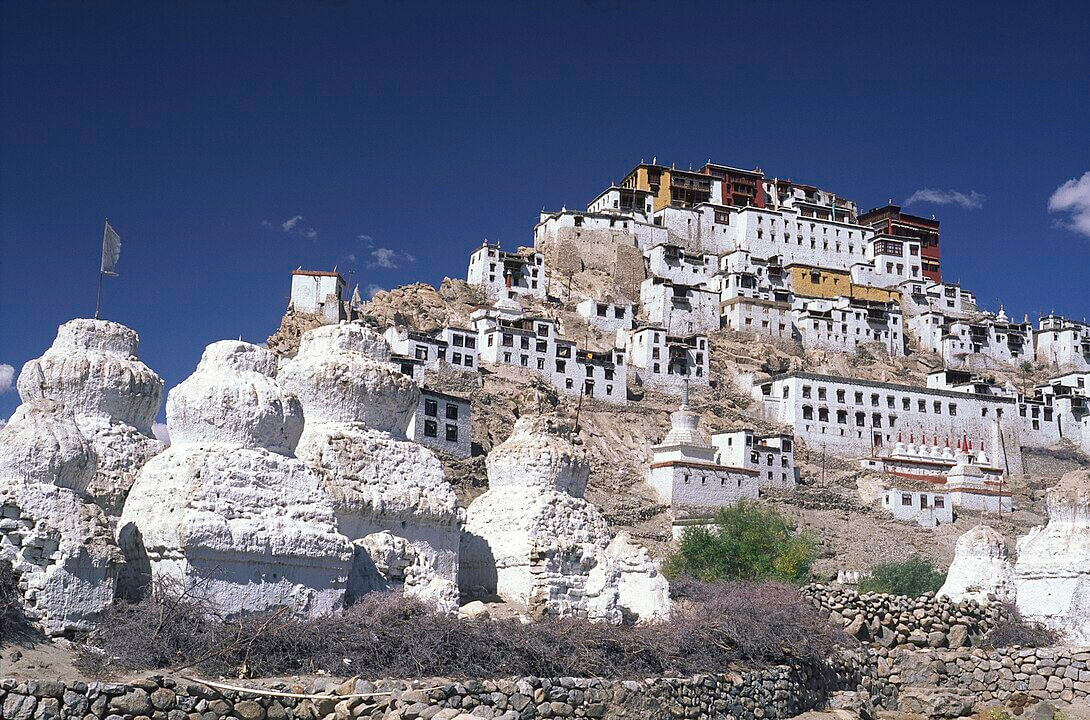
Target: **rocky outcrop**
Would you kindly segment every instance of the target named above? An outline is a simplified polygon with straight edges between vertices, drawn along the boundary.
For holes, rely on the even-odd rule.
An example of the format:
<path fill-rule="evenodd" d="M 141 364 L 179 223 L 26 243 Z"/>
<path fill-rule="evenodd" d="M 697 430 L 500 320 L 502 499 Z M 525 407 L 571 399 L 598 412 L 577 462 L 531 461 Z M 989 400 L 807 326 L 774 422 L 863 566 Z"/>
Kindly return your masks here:
<path fill-rule="evenodd" d="M 611 546 L 608 525 L 597 509 L 582 497 L 590 470 L 581 447 L 573 443 L 569 429 L 553 417 L 533 416 L 518 419 L 509 438 L 490 453 L 487 459 L 489 489 L 468 507 L 463 535 L 460 584 L 470 594 L 497 594 L 506 601 L 524 604 L 534 615 L 583 616 L 618 622 L 627 614 L 634 619 L 655 620 L 668 615 L 668 588 L 648 557 L 623 538 Z"/>
<path fill-rule="evenodd" d="M 313 616 L 339 608 L 343 603 L 353 552 L 349 540 L 338 531 L 331 500 L 319 486 L 317 477 L 292 454 L 303 427 L 299 400 L 279 387 L 275 379 L 276 360 L 272 353 L 245 342 L 224 341 L 208 346 L 194 374 L 171 391 L 167 406 L 167 422 L 173 445 L 141 469 L 119 520 L 119 541 L 128 561 L 148 576 L 172 577 L 226 615 L 287 605 L 300 615 Z"/>
<path fill-rule="evenodd" d="M 1070 644 L 1090 644 L 1090 471 L 1079 470 L 1066 473 L 1058 485 L 1047 492 L 1048 525 L 1034 528 L 1017 542 L 1018 558 L 1014 568 L 1017 587 L 1017 605 L 1022 615 L 1028 620 L 1040 622 L 1061 633 Z"/>
<path fill-rule="evenodd" d="M 956 543 L 954 560 L 951 564 L 944 584 L 937 594 L 955 601 L 972 600 L 980 603 L 1013 601 L 1015 594 L 1013 567 L 1007 558 L 1008 554 L 1006 542 L 1002 535 L 986 525 L 977 525 L 962 535 Z"/>
<path fill-rule="evenodd" d="M 349 599 L 373 589 L 398 589 L 444 612 L 454 612 L 458 605 L 457 581 L 460 512 L 454 492 L 437 457 L 429 450 L 405 439 L 405 428 L 419 400 L 419 388 L 393 364 L 384 338 L 364 324 L 343 323 L 312 329 L 303 335 L 297 355 L 283 366 L 278 377 L 284 388 L 300 398 L 307 421 L 296 452 L 312 471 L 332 501 L 339 529 L 356 544 L 349 587 Z"/>

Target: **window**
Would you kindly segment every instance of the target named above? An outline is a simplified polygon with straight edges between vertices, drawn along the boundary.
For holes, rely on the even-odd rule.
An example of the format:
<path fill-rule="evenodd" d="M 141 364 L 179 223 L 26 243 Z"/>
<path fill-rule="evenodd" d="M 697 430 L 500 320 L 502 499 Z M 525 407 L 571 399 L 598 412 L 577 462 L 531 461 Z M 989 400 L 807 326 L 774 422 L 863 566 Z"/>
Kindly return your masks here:
<path fill-rule="evenodd" d="M 933 404 L 934 414 L 942 414 L 942 405 L 941 401 L 934 401 Z"/>
<path fill-rule="evenodd" d="M 419 360 L 428 360 L 428 349 L 426 346 L 422 346 L 418 345 L 415 349 L 415 358 Z"/>
<path fill-rule="evenodd" d="M 461 364 L 461 357 L 462 359 L 461 353 L 456 352 L 452 354 L 451 360 L 453 364 Z"/>
<path fill-rule="evenodd" d="M 837 396 L 837 402 L 842 403 L 846 402 L 846 391 L 843 389 L 838 389 L 836 394 Z"/>
<path fill-rule="evenodd" d="M 436 400 L 426 399 L 425 402 L 425 415 L 430 416 L 437 416 L 437 410 L 438 406 Z"/>
<path fill-rule="evenodd" d="M 902 506 L 912 506 L 912 498 L 911 494 L 905 493 L 901 493 L 901 502 Z"/>
<path fill-rule="evenodd" d="M 865 413 L 857 412 L 855 418 L 855 423 L 857 427 L 863 427 L 865 424 Z"/>
<path fill-rule="evenodd" d="M 813 420 L 813 408 L 807 405 L 802 407 L 803 418 L 809 420 Z"/>
<path fill-rule="evenodd" d="M 504 334 L 502 340 L 502 345 L 506 347 L 513 347 L 513 335 L 509 334 Z"/>
<path fill-rule="evenodd" d="M 940 508 L 944 508 L 945 504 L 945 497 L 937 495 L 933 499 L 933 505 L 936 509 Z"/>
<path fill-rule="evenodd" d="M 464 357 L 464 366 L 469 367 L 473 367 L 473 357 L 467 353 Z"/>
<path fill-rule="evenodd" d="M 465 337 L 465 347 L 471 349 L 475 348 L 475 339 L 470 337 Z"/>
<path fill-rule="evenodd" d="M 432 420 L 425 420 L 424 427 L 424 433 L 425 437 L 437 437 L 437 423 Z"/>
<path fill-rule="evenodd" d="M 446 419 L 457 420 L 459 416 L 459 409 L 457 405 L 453 403 L 446 403 Z"/>
<path fill-rule="evenodd" d="M 556 372 L 561 373 L 565 373 L 566 364 L 566 360 L 556 360 L 555 364 Z"/>
<path fill-rule="evenodd" d="M 825 387 L 818 387 L 818 400 L 827 400 L 827 392 Z"/>
<path fill-rule="evenodd" d="M 819 421 L 824 422 L 828 422 L 829 413 L 827 408 L 819 408 Z"/>
<path fill-rule="evenodd" d="M 811 396 L 812 388 L 805 384 L 802 388 L 802 398 L 810 398 Z"/>
<path fill-rule="evenodd" d="M 951 402 L 948 406 L 949 415 L 953 416 L 957 416 L 957 405 Z"/>
<path fill-rule="evenodd" d="M 566 378 L 565 381 L 565 388 L 569 390 L 573 388 L 573 382 L 572 378 Z"/>
<path fill-rule="evenodd" d="M 458 429 L 457 425 L 453 424 L 446 424 L 445 433 L 446 437 L 446 441 L 451 442 L 458 442 Z"/>
<path fill-rule="evenodd" d="M 921 398 L 918 402 L 918 412 L 922 413 L 926 413 L 926 401 Z"/>
<path fill-rule="evenodd" d="M 854 396 L 854 400 L 856 404 L 863 404 L 863 392 L 855 392 Z"/>
<path fill-rule="evenodd" d="M 837 424 L 847 424 L 848 413 L 844 410 L 837 410 Z M 785 460 L 786 463 L 786 457 Z"/>

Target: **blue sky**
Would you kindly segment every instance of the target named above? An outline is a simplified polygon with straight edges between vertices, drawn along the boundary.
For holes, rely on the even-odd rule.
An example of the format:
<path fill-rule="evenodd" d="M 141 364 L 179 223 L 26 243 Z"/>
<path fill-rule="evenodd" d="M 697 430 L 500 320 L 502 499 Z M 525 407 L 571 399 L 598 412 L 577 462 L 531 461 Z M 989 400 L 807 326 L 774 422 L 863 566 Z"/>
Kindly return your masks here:
<path fill-rule="evenodd" d="M 1048 200 L 1062 184 L 1090 173 L 1090 10 L 1085 2 L 994 3 L 699 3 L 695 2 L 387 3 L 300 0 L 293 2 L 7 2 L 0 6 L 0 363 L 19 367 L 48 347 L 60 322 L 93 313 L 102 218 L 108 215 L 123 239 L 119 278 L 106 280 L 104 314 L 139 331 L 142 358 L 173 386 L 192 371 L 205 344 L 227 337 L 260 342 L 278 326 L 294 267 L 350 269 L 363 288 L 464 276 L 468 253 L 485 238 L 510 247 L 529 243 L 538 210 L 581 205 L 643 158 L 695 168 L 708 159 L 820 185 L 868 208 L 927 189 L 963 193 L 963 204 L 922 202 L 909 209 L 941 219 L 944 277 L 963 282 L 988 307 L 1001 301 L 1012 315 L 1053 310 L 1080 318 L 1090 315 L 1090 182 L 1069 186 L 1050 213 Z M 0 395 L 0 416 L 7 417 L 19 400 L 13 390 Z"/>

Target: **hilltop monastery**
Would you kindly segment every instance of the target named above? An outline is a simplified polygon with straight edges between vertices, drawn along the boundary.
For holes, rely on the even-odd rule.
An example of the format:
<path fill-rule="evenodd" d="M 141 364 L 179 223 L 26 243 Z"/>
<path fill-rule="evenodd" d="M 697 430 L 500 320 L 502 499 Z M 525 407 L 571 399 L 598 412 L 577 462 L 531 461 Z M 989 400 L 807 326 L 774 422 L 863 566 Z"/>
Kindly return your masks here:
<path fill-rule="evenodd" d="M 438 457 L 472 457 L 471 398 L 432 387 L 435 372 L 468 378 L 506 366 L 536 374 L 563 395 L 619 406 L 640 402 L 648 389 L 678 398 L 670 430 L 649 452 L 646 484 L 670 511 L 676 535 L 740 500 L 794 488 L 799 479 L 794 452 L 799 443 L 881 473 L 889 480 L 880 505 L 896 519 L 928 526 L 951 521 L 958 508 L 1007 512 L 1012 505 L 1004 479 L 1024 473 L 1023 450 L 1069 442 L 1090 453 L 1090 325 L 1050 314 L 1033 323 L 980 309 L 971 291 L 943 281 L 938 220 L 912 216 L 893 204 L 860 213 L 854 201 L 819 188 L 710 162 L 696 171 L 642 163 L 579 209 L 540 213 L 530 246 L 507 250 L 485 242 L 468 257 L 467 282 L 485 298 L 464 327 L 412 327 L 373 318 L 337 272 L 298 269 L 292 273 L 289 312 L 317 319 L 289 353 L 232 340 L 210 344 L 192 375 L 165 395 L 170 448 L 151 437 L 151 424 L 163 403 L 163 381 L 138 359 L 136 332 L 108 321 L 74 320 L 62 326 L 52 347 L 23 367 L 17 384 L 22 404 L 0 433 L 0 557 L 13 561 L 27 614 L 53 635 L 87 628 L 116 595 L 138 596 L 154 577 L 171 577 L 201 593 L 225 614 L 283 606 L 310 617 L 334 610 L 373 590 L 392 589 L 450 613 L 467 597 L 498 596 L 538 614 L 649 622 L 669 617 L 668 587 L 645 549 L 610 533 L 601 512 L 584 497 L 590 467 L 572 429 L 550 415 L 524 415 L 486 458 L 489 491 L 461 508 Z M 727 329 L 831 351 L 890 357 L 930 351 L 943 362 L 920 387 L 795 371 L 751 383 L 754 412 L 777 430 L 761 434 L 751 427 L 706 435 L 689 404 L 690 391 L 714 384 L 709 336 Z M 1054 523 L 1027 538 L 1016 569 L 983 529 L 958 549 L 967 574 L 991 567 L 1009 597 L 1022 577 L 1028 613 L 1065 627 L 1064 608 L 1036 612 L 1033 599 L 1059 571 L 1042 562 L 1057 537 L 1085 524 L 1082 489 L 1064 486 L 1049 506 Z M 988 370 L 1030 361 L 1054 369 L 1049 382 L 1021 390 L 987 378 Z M 610 280 L 608 294 L 572 297 L 571 278 L 588 270 Z M 593 350 L 559 318 L 564 307 L 611 341 Z"/>

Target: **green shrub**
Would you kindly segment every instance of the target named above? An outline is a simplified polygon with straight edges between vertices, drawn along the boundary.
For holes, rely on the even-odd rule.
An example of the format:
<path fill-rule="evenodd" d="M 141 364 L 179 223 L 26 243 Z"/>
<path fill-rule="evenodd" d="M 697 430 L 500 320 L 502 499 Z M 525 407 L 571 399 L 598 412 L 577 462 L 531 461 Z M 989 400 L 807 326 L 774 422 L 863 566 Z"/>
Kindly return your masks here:
<path fill-rule="evenodd" d="M 732 507 L 719 510 L 713 527 L 698 527 L 687 530 L 683 536 L 678 551 L 668 558 L 665 568 L 667 575 L 672 577 L 687 576 L 703 581 L 734 580 L 756 581 L 771 580 L 800 584 L 808 580 L 814 557 L 814 544 L 807 536 L 794 533 L 785 518 L 775 510 L 750 501 L 743 501 Z"/>
<path fill-rule="evenodd" d="M 874 567 L 870 576 L 860 580 L 859 592 L 874 592 L 917 597 L 929 592 L 938 592 L 945 580 L 945 574 L 937 571 L 933 567 L 930 560 L 918 556 L 914 556 L 904 561 L 885 563 Z"/>

